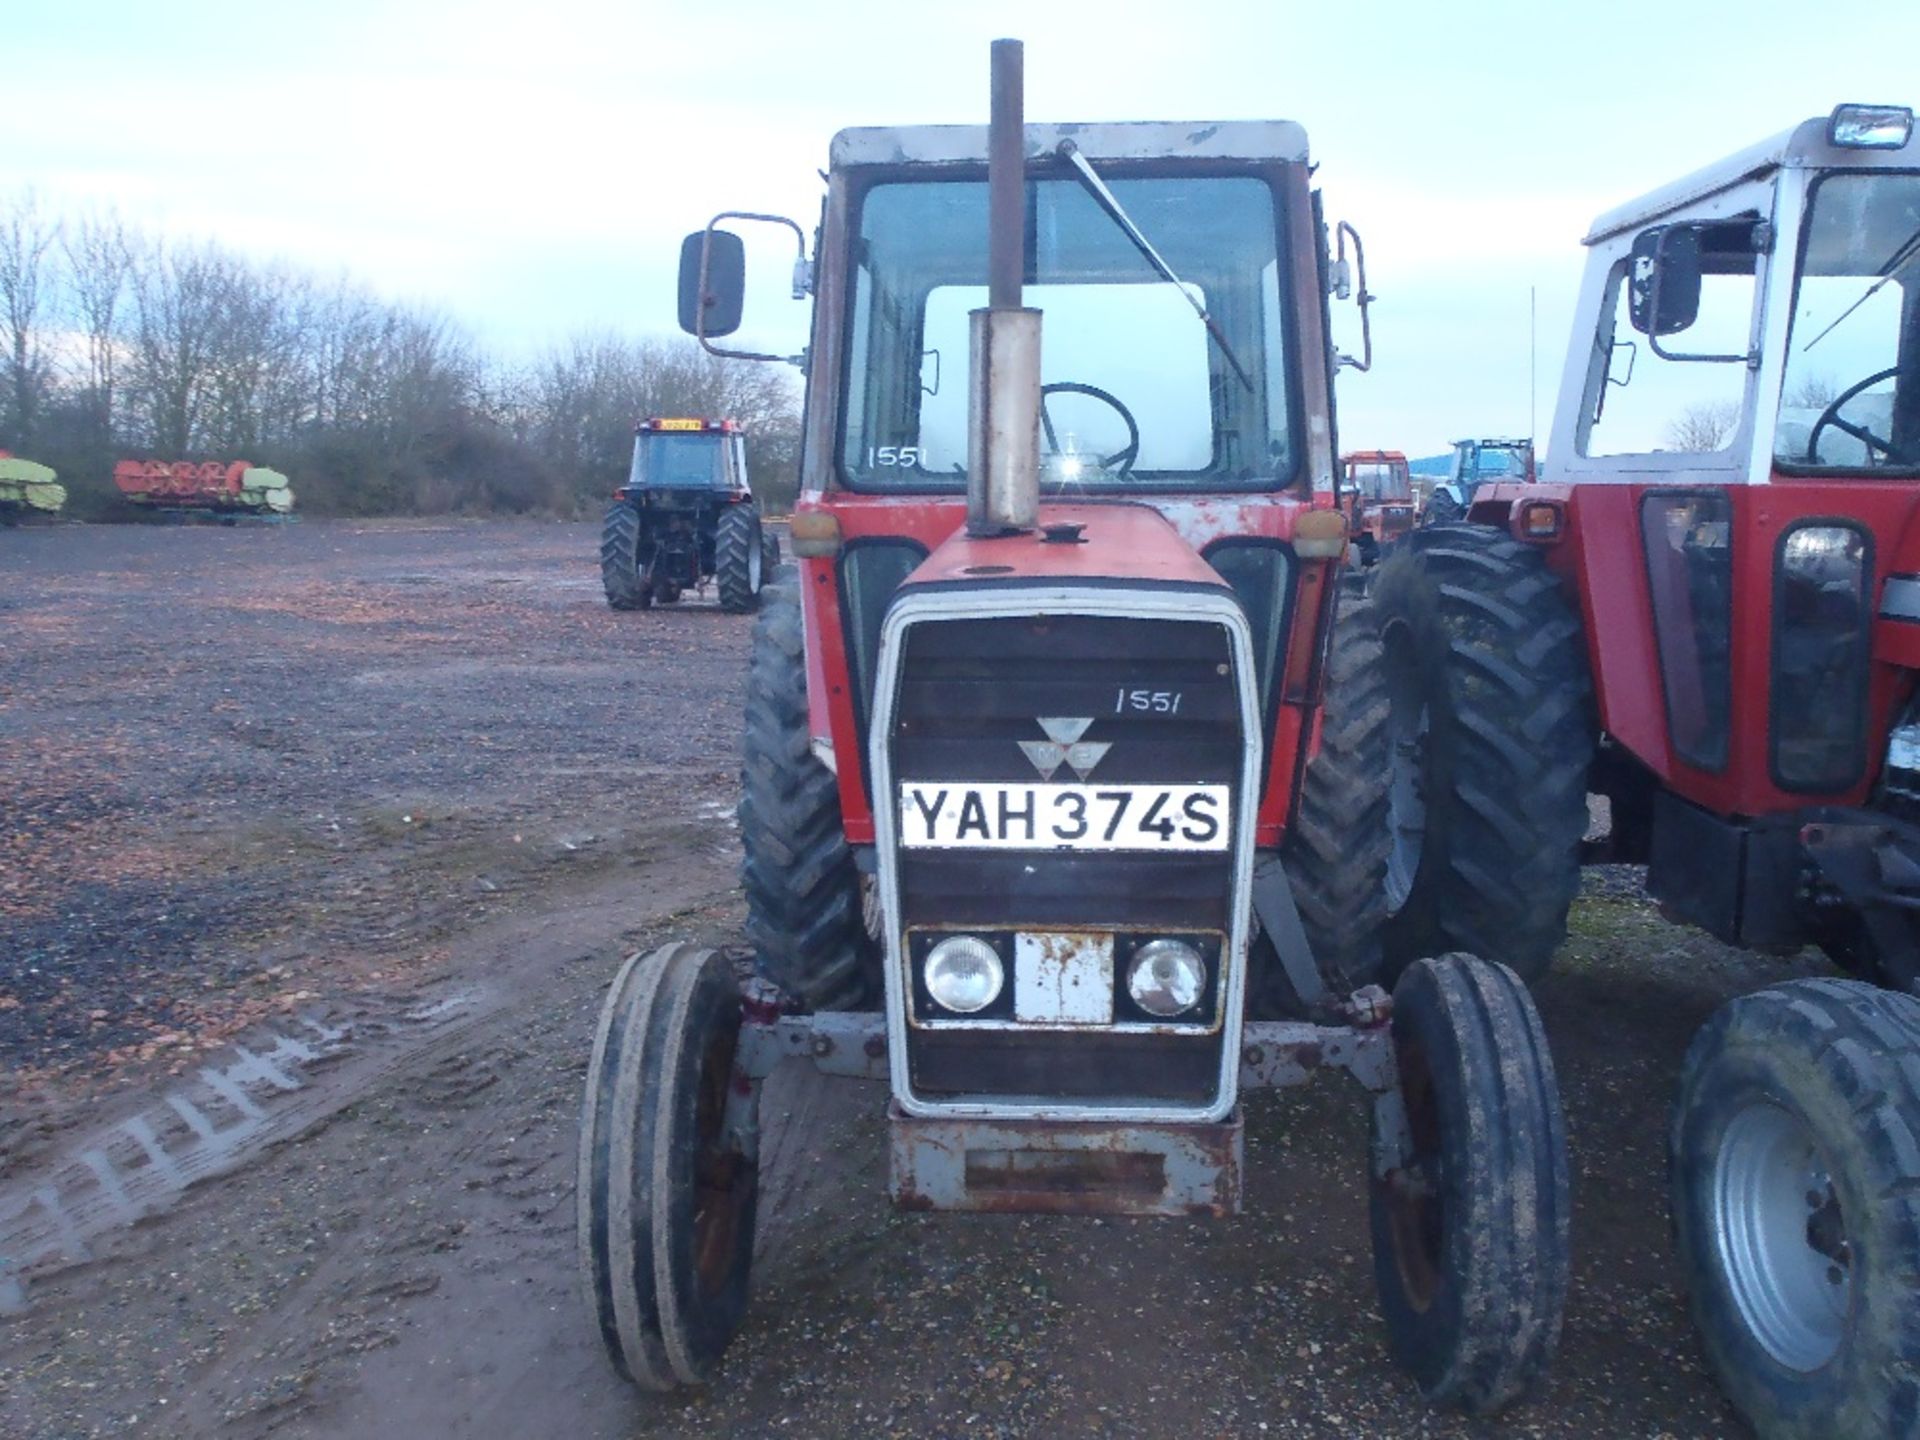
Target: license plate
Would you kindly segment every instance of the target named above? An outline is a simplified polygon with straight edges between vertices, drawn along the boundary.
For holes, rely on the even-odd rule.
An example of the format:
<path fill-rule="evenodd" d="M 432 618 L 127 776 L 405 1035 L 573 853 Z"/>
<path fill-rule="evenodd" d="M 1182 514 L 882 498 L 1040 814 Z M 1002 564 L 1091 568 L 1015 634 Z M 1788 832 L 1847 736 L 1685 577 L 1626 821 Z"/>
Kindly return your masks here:
<path fill-rule="evenodd" d="M 1229 787 L 1223 784 L 1057 784 L 903 782 L 900 787 L 901 844 L 907 848 L 1190 852 L 1221 851 L 1228 849 Z"/>

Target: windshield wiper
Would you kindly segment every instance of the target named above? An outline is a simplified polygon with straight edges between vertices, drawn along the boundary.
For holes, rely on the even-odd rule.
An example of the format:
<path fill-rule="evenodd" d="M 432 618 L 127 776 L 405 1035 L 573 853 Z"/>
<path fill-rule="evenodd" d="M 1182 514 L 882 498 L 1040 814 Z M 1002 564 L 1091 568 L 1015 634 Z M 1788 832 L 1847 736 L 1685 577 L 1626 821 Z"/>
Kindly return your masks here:
<path fill-rule="evenodd" d="M 1803 353 L 1809 351 L 1894 278 L 1900 268 L 1920 250 L 1920 229 L 1916 229 L 1894 252 L 1880 270 L 1878 279 L 1841 314 L 1803 347 Z"/>
<path fill-rule="evenodd" d="M 1072 139 L 1062 139 L 1055 152 L 1073 167 L 1077 177 L 1106 214 L 1117 224 L 1153 268 L 1166 280 L 1174 285 L 1195 311 L 1237 376 L 1250 392 L 1254 390 L 1254 383 L 1218 325 L 1199 301 L 1160 255 L 1091 166 Z"/>

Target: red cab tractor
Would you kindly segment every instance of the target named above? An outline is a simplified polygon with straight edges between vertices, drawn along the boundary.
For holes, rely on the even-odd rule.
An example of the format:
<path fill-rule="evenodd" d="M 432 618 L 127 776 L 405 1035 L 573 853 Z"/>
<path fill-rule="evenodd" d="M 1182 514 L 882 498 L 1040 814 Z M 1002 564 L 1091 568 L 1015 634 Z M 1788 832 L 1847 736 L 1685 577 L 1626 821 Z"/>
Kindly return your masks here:
<path fill-rule="evenodd" d="M 1567 1280 L 1568 1177 L 1561 1114 L 1543 1031 L 1523 985 L 1504 967 L 1455 953 L 1409 965 L 1391 997 L 1376 987 L 1387 767 L 1376 641 L 1361 601 L 1334 617 L 1345 521 L 1314 498 L 1336 487 L 1328 311 L 1333 271 L 1303 130 L 1291 123 L 1022 125 L 1018 44 L 995 43 L 992 126 L 844 130 L 833 140 L 823 224 L 795 288 L 813 293 L 801 499 L 791 527 L 799 582 L 769 591 L 750 656 L 740 816 L 753 977 L 688 944 L 634 957 L 608 995 L 591 1063 L 580 1146 L 579 1239 L 592 1315 L 616 1367 L 646 1389 L 710 1378 L 746 1305 L 757 1178 L 755 1107 L 761 1078 L 787 1056 L 889 1088 L 891 1194 L 906 1209 L 1223 1215 L 1240 1203 L 1243 1091 L 1342 1069 L 1371 1096 L 1370 1195 L 1379 1292 L 1394 1352 L 1433 1399 L 1490 1410 L 1541 1371 L 1556 1342 Z M 739 324 L 744 245 L 712 224 L 683 249 L 682 317 L 706 345 Z"/>
<path fill-rule="evenodd" d="M 611 609 L 630 610 L 677 602 L 686 590 L 700 591 L 711 579 L 723 610 L 748 612 L 758 607 L 763 586 L 780 564 L 777 540 L 764 522 L 748 484 L 744 433 L 737 421 L 683 417 L 646 419 L 638 424 L 629 481 L 617 489 L 604 519 L 600 554 L 604 593 Z"/>
<path fill-rule="evenodd" d="M 1376 564 L 1386 548 L 1414 528 L 1414 505 L 1409 462 L 1403 453 L 1392 451 L 1351 452 L 1342 458 L 1345 485 L 1341 495 L 1341 510 L 1346 513 L 1355 561 L 1366 568 Z"/>
<path fill-rule="evenodd" d="M 1735 1002 L 1709 1023 L 1689 1054 L 1671 1140 L 1676 1232 L 1709 1356 L 1728 1393 L 1764 1436 L 1920 1435 L 1920 801 L 1920 146 L 1905 108 L 1846 106 L 1599 218 L 1586 238 L 1589 257 L 1550 448 L 1539 484 L 1483 484 L 1462 523 L 1421 529 L 1379 569 L 1372 592 L 1388 662 L 1394 751 L 1389 963 L 1438 948 L 1470 948 L 1537 976 L 1562 937 L 1582 858 L 1645 863 L 1647 889 L 1668 914 L 1734 944 L 1783 953 L 1814 944 L 1855 979 L 1788 983 Z M 1610 832 L 1589 842 L 1589 790 L 1605 798 Z"/>

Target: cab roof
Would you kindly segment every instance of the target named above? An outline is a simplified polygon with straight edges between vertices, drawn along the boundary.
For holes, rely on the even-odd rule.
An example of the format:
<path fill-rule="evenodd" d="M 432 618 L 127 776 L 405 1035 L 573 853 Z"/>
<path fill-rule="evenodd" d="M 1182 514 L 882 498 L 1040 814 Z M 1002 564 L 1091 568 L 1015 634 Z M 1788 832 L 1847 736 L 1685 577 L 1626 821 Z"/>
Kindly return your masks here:
<path fill-rule="evenodd" d="M 1594 222 L 1582 243 L 1592 245 L 1628 230 L 1640 228 L 1679 208 L 1747 180 L 1784 168 L 1841 168 L 1886 169 L 1920 168 L 1920 128 L 1900 149 L 1864 149 L 1836 147 L 1828 141 L 1829 115 L 1810 118 L 1793 128 L 1603 213 Z"/>
<path fill-rule="evenodd" d="M 1305 128 L 1290 120 L 1201 122 L 1126 122 L 1083 124 L 1029 124 L 1024 127 L 1025 154 L 1030 159 L 1052 154 L 1062 140 L 1071 139 L 1091 161 L 1170 158 L 1306 162 L 1308 152 Z M 832 168 L 913 163 L 986 163 L 988 127 L 981 125 L 937 125 L 933 126 L 856 128 L 839 131 L 830 145 Z"/>

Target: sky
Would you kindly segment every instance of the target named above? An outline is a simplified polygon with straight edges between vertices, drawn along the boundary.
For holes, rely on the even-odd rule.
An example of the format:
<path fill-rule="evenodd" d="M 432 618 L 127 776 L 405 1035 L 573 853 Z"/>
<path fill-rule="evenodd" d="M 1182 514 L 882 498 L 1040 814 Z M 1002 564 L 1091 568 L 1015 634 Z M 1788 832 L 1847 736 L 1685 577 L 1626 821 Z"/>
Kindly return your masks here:
<path fill-rule="evenodd" d="M 0 195 L 31 185 L 50 209 L 111 208 L 141 226 L 365 281 L 385 297 L 439 307 L 496 350 L 525 356 L 584 329 L 643 335 L 671 332 L 679 237 L 723 208 L 782 212 L 813 226 L 830 135 L 845 125 L 985 122 L 989 40 L 1007 34 L 1026 41 L 1027 115 L 1034 120 L 1291 118 L 1306 124 L 1331 218 L 1351 220 L 1365 237 L 1374 308 L 1375 370 L 1339 381 L 1342 444 L 1429 454 L 1463 434 L 1547 432 L 1567 340 L 1586 224 L 1599 211 L 1847 100 L 1919 104 L 1920 8 L 1894 3 L 1854 12 L 1770 3 L 1497 4 L 1059 3 L 653 3 L 337 0 L 324 4 L 98 2 L 16 7 L 7 24 L 7 104 L 0 112 Z M 787 299 L 784 260 L 758 242 L 743 340 L 785 353 L 802 344 L 806 308 Z"/>

